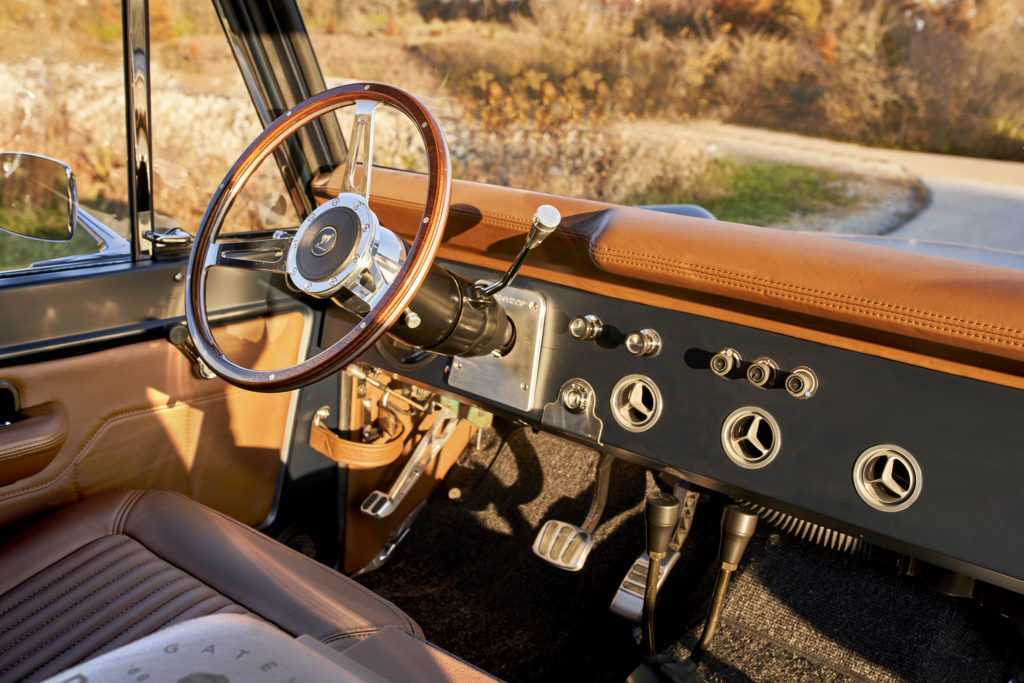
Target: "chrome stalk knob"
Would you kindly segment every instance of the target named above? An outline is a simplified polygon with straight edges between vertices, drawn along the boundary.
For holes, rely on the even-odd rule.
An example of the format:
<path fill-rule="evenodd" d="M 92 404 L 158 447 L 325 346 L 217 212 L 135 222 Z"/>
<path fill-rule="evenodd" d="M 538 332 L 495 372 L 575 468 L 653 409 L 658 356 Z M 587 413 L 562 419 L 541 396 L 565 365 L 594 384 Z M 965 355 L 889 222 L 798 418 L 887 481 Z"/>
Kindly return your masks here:
<path fill-rule="evenodd" d="M 554 207 L 550 205 L 540 205 L 535 212 L 527 237 L 526 242 L 502 279 L 489 285 L 476 285 L 473 289 L 472 299 L 479 302 L 494 296 L 498 292 L 511 284 L 530 251 L 538 246 L 557 228 L 561 221 L 560 212 Z"/>

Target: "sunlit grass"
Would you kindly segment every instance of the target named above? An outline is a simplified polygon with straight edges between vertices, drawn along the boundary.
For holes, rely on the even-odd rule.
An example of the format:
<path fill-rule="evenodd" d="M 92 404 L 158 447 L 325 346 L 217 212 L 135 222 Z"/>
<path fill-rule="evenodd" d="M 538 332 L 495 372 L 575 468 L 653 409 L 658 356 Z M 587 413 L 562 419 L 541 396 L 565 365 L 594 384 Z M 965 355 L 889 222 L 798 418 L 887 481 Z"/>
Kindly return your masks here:
<path fill-rule="evenodd" d="M 796 215 L 811 215 L 825 212 L 850 203 L 844 177 L 824 169 L 788 164 L 775 164 L 767 162 L 716 159 L 696 190 L 684 193 L 658 191 L 642 193 L 633 199 L 632 204 L 659 204 L 696 203 L 708 209 L 720 220 L 764 226 L 781 223 Z"/>

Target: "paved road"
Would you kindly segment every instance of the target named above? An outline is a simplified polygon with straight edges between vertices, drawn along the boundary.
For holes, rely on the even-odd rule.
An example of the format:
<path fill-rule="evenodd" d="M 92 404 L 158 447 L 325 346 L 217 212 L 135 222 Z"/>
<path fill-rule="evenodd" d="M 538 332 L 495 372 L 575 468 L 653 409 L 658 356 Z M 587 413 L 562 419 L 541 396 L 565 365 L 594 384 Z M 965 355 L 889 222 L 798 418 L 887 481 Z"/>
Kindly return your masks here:
<path fill-rule="evenodd" d="M 929 202 L 917 216 L 888 234 L 909 240 L 924 240 L 1024 252 L 1024 163 L 996 161 L 954 156 L 879 149 L 759 129 L 721 124 L 700 123 L 691 126 L 689 135 L 705 140 L 713 140 L 723 151 L 778 159 L 786 161 L 823 164 L 865 175 L 898 177 L 902 175 L 919 178 L 929 191 Z"/>
<path fill-rule="evenodd" d="M 988 181 L 950 179 L 942 176 L 926 175 L 920 177 L 931 194 L 931 202 L 922 212 L 890 234 L 895 237 L 955 243 L 1024 252 L 1024 186 L 1004 185 Z"/>
<path fill-rule="evenodd" d="M 1024 252 L 1024 163 L 1004 162 L 951 156 L 894 151 L 879 151 L 885 158 L 904 167 L 907 171 L 921 179 L 930 192 L 930 203 L 916 217 L 891 234 L 896 237 L 954 243 Z"/>

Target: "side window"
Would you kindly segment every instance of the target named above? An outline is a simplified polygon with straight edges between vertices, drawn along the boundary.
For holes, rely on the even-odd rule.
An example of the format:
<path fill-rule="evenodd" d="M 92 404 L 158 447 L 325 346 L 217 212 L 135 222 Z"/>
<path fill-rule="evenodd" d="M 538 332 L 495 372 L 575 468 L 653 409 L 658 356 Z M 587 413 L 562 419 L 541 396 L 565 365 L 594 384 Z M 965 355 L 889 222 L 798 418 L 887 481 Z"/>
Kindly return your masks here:
<path fill-rule="evenodd" d="M 5 21 L 0 22 L 6 57 L 0 65 L 0 150 L 41 155 L 67 163 L 77 179 L 80 214 L 73 236 L 67 241 L 40 241 L 0 231 L 0 277 L 24 271 L 74 267 L 129 254 L 125 170 L 124 105 L 119 12 L 114 4 L 67 4 L 14 3 L 5 8 Z M 54 40 L 56 34 L 67 38 Z"/>

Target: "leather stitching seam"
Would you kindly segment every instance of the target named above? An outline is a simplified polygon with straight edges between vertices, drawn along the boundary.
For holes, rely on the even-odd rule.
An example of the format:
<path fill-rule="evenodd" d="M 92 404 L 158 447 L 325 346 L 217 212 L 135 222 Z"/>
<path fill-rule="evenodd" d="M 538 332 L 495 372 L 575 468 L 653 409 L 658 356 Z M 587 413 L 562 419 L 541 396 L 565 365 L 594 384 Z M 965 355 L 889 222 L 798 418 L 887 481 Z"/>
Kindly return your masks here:
<path fill-rule="evenodd" d="M 365 638 L 378 632 L 385 627 L 382 626 L 378 627 L 369 628 L 357 631 L 342 632 L 338 632 L 324 638 L 320 641 L 326 644 L 343 640 L 355 638 Z"/>
<path fill-rule="evenodd" d="M 8 662 L 6 666 L 0 673 L 6 672 L 45 648 L 82 623 L 103 610 L 110 602 L 102 603 L 56 633 L 46 641 L 13 662 Z M 150 592 L 133 600 L 133 604 L 124 608 L 97 626 L 94 630 L 99 630 L 127 612 L 137 608 L 139 604 L 187 577 L 179 575 Z M 137 588 L 152 580 L 158 575 L 169 570 L 171 566 L 165 566 L 155 572 L 134 583 L 119 593 L 116 597 L 125 597 Z M 139 567 L 133 567 L 116 575 L 98 587 L 97 592 L 105 588 L 136 571 Z M 59 614 L 55 615 L 38 626 L 36 633 L 49 624 L 60 619 L 69 610 L 65 609 Z M 12 642 L 5 643 L 7 646 L 6 651 L 17 645 L 34 633 L 30 633 Z"/>
<path fill-rule="evenodd" d="M 824 306 L 830 308 L 861 313 L 875 317 L 899 321 L 926 328 L 1013 346 L 1024 347 L 1024 342 L 1012 340 L 1009 334 L 1000 336 L 999 331 L 1003 330 L 1016 335 L 1024 335 L 1024 331 L 906 308 L 897 305 L 791 285 L 693 264 L 670 261 L 673 268 L 655 267 L 655 269 L 692 278 L 726 285 L 771 296 Z M 607 262 L 633 266 L 649 266 L 653 256 L 645 256 L 643 260 L 616 258 L 618 253 L 630 253 L 603 249 Z M 990 328 L 987 336 L 974 328 Z M 701 274 L 701 270 L 710 271 L 713 275 Z M 784 288 L 794 289 L 798 293 L 790 292 Z M 828 301 L 827 296 L 833 297 L 836 301 Z M 687 272 L 686 268 L 699 272 Z M 593 250 L 594 256 L 598 255 L 597 250 Z M 944 320 L 946 327 L 940 326 Z"/>
<path fill-rule="evenodd" d="M 128 493 L 121 502 L 112 522 L 111 534 L 122 534 L 129 514 L 143 494 L 143 490 L 133 490 Z"/>
<path fill-rule="evenodd" d="M 16 459 L 20 456 L 37 451 L 42 452 L 62 443 L 66 438 L 66 431 L 53 435 L 46 435 L 22 442 L 17 443 L 14 447 L 4 447 L 0 446 L 0 464 L 8 460 Z"/>
<path fill-rule="evenodd" d="M 81 662 L 93 657 L 95 653 L 107 646 L 117 638 L 126 634 L 154 614 L 155 607 L 144 614 L 133 623 L 120 629 L 118 633 L 112 636 L 96 646 L 88 653 L 81 657 Z M 221 596 L 214 592 L 214 594 L 204 596 L 165 620 L 158 626 L 148 632 L 152 633 L 163 628 L 188 611 L 203 603 Z M 190 591 L 209 587 L 201 583 L 197 586 L 193 586 L 165 601 L 164 605 L 175 599 L 185 595 Z M 65 648 L 69 649 L 82 642 L 82 638 Z"/>
<path fill-rule="evenodd" d="M 80 624 L 98 613 L 103 607 L 102 605 L 89 613 L 83 616 L 17 660 L 9 663 L 1 673 L 8 671 L 47 647 Z M 121 610 L 94 628 L 93 632 L 99 631 L 125 614 L 135 609 L 144 601 L 158 594 L 186 577 L 180 576 L 136 599 L 133 604 Z M 39 670 L 61 655 L 63 650 L 37 666 L 35 670 Z M 127 592 L 141 585 L 153 577 L 148 578 L 131 586 Z M 49 623 L 59 617 L 55 617 L 45 623 Z M 73 646 L 82 640 L 80 639 L 71 645 Z"/>
<path fill-rule="evenodd" d="M 95 556 L 86 559 L 67 569 L 62 573 L 48 581 L 28 595 L 24 597 L 16 603 L 8 606 L 0 611 L 0 617 L 30 600 L 43 591 L 49 588 L 55 583 L 62 580 L 81 568 L 89 562 L 94 560 Z M 108 569 L 115 564 L 126 559 L 132 555 L 138 553 L 140 549 L 136 549 L 120 556 L 85 577 L 54 598 L 43 607 L 47 606 L 70 591 Z M 131 539 L 124 537 L 121 541 L 110 548 L 100 551 L 108 553 L 131 541 Z M 17 627 L 27 616 L 13 624 L 9 628 Z M 40 571 L 45 571 L 48 567 Z"/>
<path fill-rule="evenodd" d="M 47 480 L 31 486 L 11 491 L 0 493 L 0 500 L 18 496 L 45 488 L 53 484 L 69 474 L 77 480 L 77 466 L 92 445 L 108 427 L 124 419 L 148 413 L 156 413 L 179 407 L 183 405 L 194 405 L 210 400 L 227 397 L 229 394 L 242 393 L 241 389 L 227 390 L 198 396 L 169 405 L 154 406 L 117 413 L 107 416 L 104 420 L 92 433 L 80 450 L 65 468 Z M 77 482 L 74 487 L 75 494 L 80 500 L 81 496 L 77 489 Z"/>
<path fill-rule="evenodd" d="M 984 327 L 1017 335 L 1024 334 L 1021 330 L 944 315 L 861 297 L 854 296 L 782 282 L 768 278 L 762 278 L 744 273 L 693 263 L 656 255 L 604 247 L 596 247 L 592 250 L 595 257 L 602 252 L 609 256 L 634 256 L 632 260 L 621 259 L 617 262 L 629 265 L 643 265 L 650 261 L 658 261 L 675 268 L 660 268 L 664 272 L 675 272 L 681 274 L 686 274 L 687 269 L 704 271 L 743 281 L 762 283 L 766 286 L 786 288 L 809 294 L 846 300 L 851 302 L 893 309 L 911 314 L 948 320 L 952 322 Z"/>

